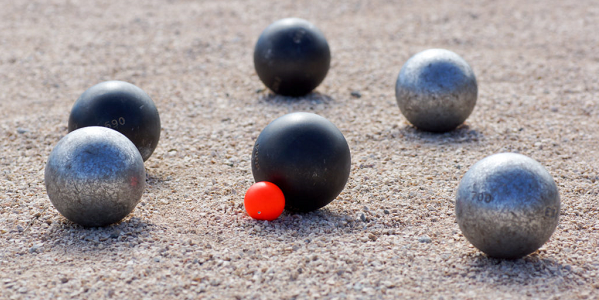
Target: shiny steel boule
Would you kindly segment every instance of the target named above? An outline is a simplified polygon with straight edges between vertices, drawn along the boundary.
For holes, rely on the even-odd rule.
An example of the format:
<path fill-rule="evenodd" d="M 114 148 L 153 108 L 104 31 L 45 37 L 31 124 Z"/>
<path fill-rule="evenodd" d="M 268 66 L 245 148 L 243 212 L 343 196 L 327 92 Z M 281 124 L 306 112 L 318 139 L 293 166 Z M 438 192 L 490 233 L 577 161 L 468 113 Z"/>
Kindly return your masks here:
<path fill-rule="evenodd" d="M 476 103 L 478 90 L 475 75 L 468 63 L 455 53 L 444 49 L 429 49 L 416 54 L 405 63 L 400 72 L 396 82 L 396 100 L 401 111 L 408 121 L 421 130 L 436 132 L 444 132 L 452 130 L 464 122 L 472 112 Z"/>
<path fill-rule="evenodd" d="M 71 221 L 86 227 L 95 226 L 103 226 L 120 221 L 132 211 L 140 200 L 145 187 L 145 171 L 141 155 L 133 143 L 126 137 L 117 131 L 103 127 L 92 126 L 83 128 L 73 131 L 60 140 L 50 154 L 45 170 L 45 181 L 47 193 L 52 203 L 61 214 Z"/>
<path fill-rule="evenodd" d="M 460 182 L 457 193 L 456 214 L 458 224 L 466 239 L 477 248 L 491 257 L 513 259 L 522 257 L 535 251 L 548 241 L 558 224 L 560 208 L 560 199 L 557 187 L 553 179 L 546 169 L 536 161 L 523 155 L 512 153 L 500 153 L 485 158 L 478 162 L 469 169 Z"/>

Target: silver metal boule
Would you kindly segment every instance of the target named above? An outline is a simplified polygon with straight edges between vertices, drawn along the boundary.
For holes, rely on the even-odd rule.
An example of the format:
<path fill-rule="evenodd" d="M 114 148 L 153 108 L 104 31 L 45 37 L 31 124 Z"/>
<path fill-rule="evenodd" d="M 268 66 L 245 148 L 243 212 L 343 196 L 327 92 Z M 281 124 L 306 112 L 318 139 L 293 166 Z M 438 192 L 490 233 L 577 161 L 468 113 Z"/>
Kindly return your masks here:
<path fill-rule="evenodd" d="M 489 256 L 499 258 L 513 259 L 522 257 L 535 251 L 548 241 L 558 225 L 560 209 L 560 199 L 557 187 L 552 177 L 544 167 L 536 161 L 524 155 L 512 153 L 501 153 L 486 157 L 475 164 L 469 169 L 462 179 L 457 190 L 456 213 L 457 222 L 463 234 L 470 243 Z"/>
<path fill-rule="evenodd" d="M 396 100 L 401 111 L 408 121 L 421 130 L 436 132 L 446 132 L 454 129 L 465 121 L 473 110 L 476 103 L 478 91 L 476 78 L 471 68 L 465 60 L 455 53 L 445 49 L 430 49 L 418 53 L 409 59 L 402 68 L 396 82 Z"/>
<path fill-rule="evenodd" d="M 71 221 L 86 227 L 107 225 L 120 221 L 132 211 L 140 200 L 145 187 L 145 170 L 140 152 L 129 139 L 117 131 L 104 127 L 93 126 L 83 128 L 73 131 L 61 139 L 51 152 L 45 170 L 45 182 L 47 193 L 52 203 L 61 214 Z"/>

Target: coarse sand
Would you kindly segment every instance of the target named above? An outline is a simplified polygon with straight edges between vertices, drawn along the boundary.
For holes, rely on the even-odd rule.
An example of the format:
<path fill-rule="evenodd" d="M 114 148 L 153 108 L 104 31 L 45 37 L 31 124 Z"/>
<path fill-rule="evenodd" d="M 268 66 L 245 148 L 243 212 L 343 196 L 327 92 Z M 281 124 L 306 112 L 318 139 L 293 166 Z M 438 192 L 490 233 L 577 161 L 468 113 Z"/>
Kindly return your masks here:
<path fill-rule="evenodd" d="M 395 1 L 373 0 L 322 1 L 186 1 L 182 0 L 104 1 L 51 0 L 0 1 L 0 298 L 5 299 L 454 299 L 574 299 L 599 298 L 598 220 L 599 158 L 599 6 L 595 0 L 499 1 Z M 67 133 L 67 119 L 73 103 L 84 90 L 99 82 L 112 79 L 130 82 L 145 90 L 156 102 L 162 121 L 161 141 L 146 165 L 148 186 L 138 207 L 122 222 L 102 228 L 83 228 L 64 219 L 51 204 L 46 193 L 43 178 L 45 163 L 54 145 Z M 549 242 L 530 256 L 510 261 L 489 258 L 471 246 L 460 233 L 454 214 L 455 191 L 461 177 L 476 161 L 498 152 L 519 152 L 537 160 L 549 170 L 560 190 L 562 206 L 559 226 Z M 345 134 L 352 154 L 352 170 L 345 190 L 327 207 L 308 214 L 285 213 L 274 222 L 254 221 L 243 210 L 243 195 L 253 182 L 250 164 L 251 148 L 261 130 L 273 119 L 293 111 L 313 112 L 328 118 Z M 479 84 L 478 102 L 470 118 L 459 129 L 443 134 L 426 133 L 413 128 L 400 113 L 395 100 L 394 85 L 401 66 L 411 55 L 429 48 L 444 48 L 456 52 L 472 66 Z M 270 94 L 255 74 L 252 57 L 254 44 L 263 29 L 276 19 L 293 16 L 307 19 L 323 31 L 331 47 L 332 65 L 326 79 L 313 93 L 299 99 Z"/>

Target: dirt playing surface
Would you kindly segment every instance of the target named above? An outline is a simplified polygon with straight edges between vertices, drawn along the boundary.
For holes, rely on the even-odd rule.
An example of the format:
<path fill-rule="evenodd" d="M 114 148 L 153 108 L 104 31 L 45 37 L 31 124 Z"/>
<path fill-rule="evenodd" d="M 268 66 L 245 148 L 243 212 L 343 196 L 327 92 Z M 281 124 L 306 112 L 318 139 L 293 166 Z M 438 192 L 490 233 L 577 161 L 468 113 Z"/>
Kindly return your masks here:
<path fill-rule="evenodd" d="M 599 166 L 599 38 L 598 34 L 599 7 L 594 0 L 568 1 L 439 1 L 77 1 L 73 0 L 1 1 L 0 7 L 0 298 L 13 299 L 315 299 L 385 299 L 403 298 L 448 299 L 599 298 L 598 220 Z M 42 177 L 48 154 L 66 132 L 70 108 L 81 93 L 96 83 L 112 79 L 130 82 L 145 90 L 156 102 L 162 121 L 161 141 L 146 164 L 148 186 L 139 205 L 123 222 L 103 228 L 85 229 L 64 219 L 49 202 Z M 497 152 L 518 152 L 536 159 L 548 169 L 559 187 L 562 204 L 560 223 L 552 238 L 539 251 L 513 262 L 488 258 L 469 244 L 461 234 L 454 215 L 455 191 L 461 177 L 476 161 Z M 352 154 L 352 170 L 346 188 L 333 203 L 311 214 L 284 214 L 273 222 L 258 222 L 246 216 L 242 197 L 253 181 L 250 164 L 251 149 L 260 131 L 273 119 L 293 111 L 313 112 L 328 118 L 345 134 Z M 424 133 L 409 125 L 398 109 L 393 89 L 400 67 L 411 55 L 429 48 L 444 48 L 456 52 L 471 65 L 478 79 L 479 96 L 474 112 L 462 127 L 445 134 Z M 307 19 L 323 31 L 331 47 L 332 65 L 326 79 L 313 93 L 301 98 L 280 97 L 269 93 L 253 71 L 253 46 L 263 29 L 277 19 L 291 16 Z"/>

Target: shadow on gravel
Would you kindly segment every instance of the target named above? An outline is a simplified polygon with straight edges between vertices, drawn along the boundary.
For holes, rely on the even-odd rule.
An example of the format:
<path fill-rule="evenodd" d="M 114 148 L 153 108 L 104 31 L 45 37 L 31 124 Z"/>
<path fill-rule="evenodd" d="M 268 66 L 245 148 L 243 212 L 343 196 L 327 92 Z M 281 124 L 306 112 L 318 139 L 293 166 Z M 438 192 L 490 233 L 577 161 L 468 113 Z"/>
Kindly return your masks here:
<path fill-rule="evenodd" d="M 129 243 L 135 243 L 141 237 L 148 237 L 154 226 L 155 225 L 145 222 L 135 216 L 122 222 L 103 227 L 83 227 L 62 218 L 61 224 L 52 230 L 47 232 L 43 238 L 46 242 L 45 243 L 55 250 L 63 249 L 70 252 L 76 252 L 97 251 L 105 249 L 109 249 L 117 244 L 124 245 L 129 245 Z"/>
<path fill-rule="evenodd" d="M 538 255 L 534 254 L 515 260 L 508 260 L 491 258 L 481 254 L 470 257 L 466 269 L 462 272 L 462 277 L 473 276 L 480 279 L 484 282 L 488 282 L 504 284 L 516 284 L 529 285 L 531 279 L 559 279 L 563 279 L 564 283 L 572 272 L 572 267 L 569 265 L 564 265 L 550 258 L 540 258 Z"/>
<path fill-rule="evenodd" d="M 254 226 L 260 226 L 260 231 L 255 234 L 266 236 L 272 233 L 272 229 L 280 230 L 281 233 L 290 235 L 297 238 L 304 238 L 310 236 L 314 236 L 346 234 L 364 231 L 367 224 L 370 220 L 366 219 L 362 220 L 339 212 L 329 210 L 328 208 L 322 208 L 316 211 L 307 213 L 298 213 L 285 211 L 279 218 L 271 222 L 258 221 L 254 221 Z"/>
<path fill-rule="evenodd" d="M 312 92 L 304 96 L 298 97 L 283 96 L 271 93 L 266 94 L 259 97 L 259 102 L 264 103 L 269 105 L 280 106 L 286 106 L 295 110 L 301 109 L 306 110 L 314 110 L 314 105 L 328 105 L 335 101 L 334 99 L 327 95 L 316 92 Z"/>
<path fill-rule="evenodd" d="M 413 126 L 409 125 L 399 129 L 397 135 L 404 138 L 404 140 L 408 142 L 419 143 L 435 144 L 437 145 L 452 144 L 477 143 L 483 140 L 484 136 L 481 132 L 470 128 L 468 125 L 464 124 L 451 131 L 443 133 L 434 133 L 420 130 Z"/>
<path fill-rule="evenodd" d="M 165 188 L 169 186 L 169 181 L 172 179 L 168 176 L 164 176 L 163 174 L 156 174 L 150 173 L 147 169 L 146 172 L 146 192 L 151 190 L 155 190 L 158 191 Z M 144 201 L 144 197 L 142 195 L 142 202 Z"/>
<path fill-rule="evenodd" d="M 168 179 L 167 179 L 161 174 L 156 174 L 150 173 L 146 168 L 146 183 L 149 185 L 158 187 L 164 185 Z"/>

